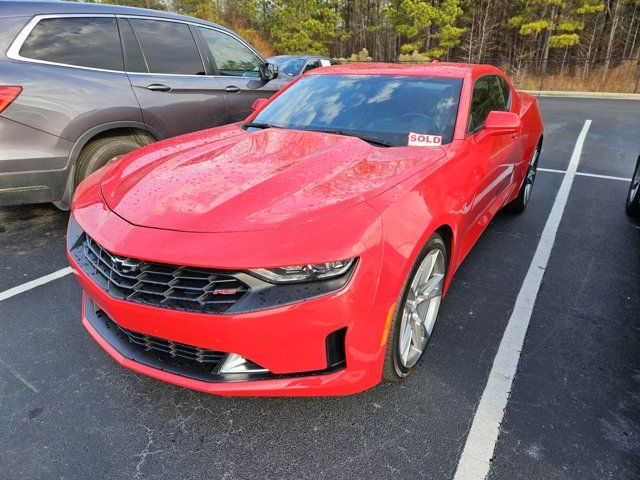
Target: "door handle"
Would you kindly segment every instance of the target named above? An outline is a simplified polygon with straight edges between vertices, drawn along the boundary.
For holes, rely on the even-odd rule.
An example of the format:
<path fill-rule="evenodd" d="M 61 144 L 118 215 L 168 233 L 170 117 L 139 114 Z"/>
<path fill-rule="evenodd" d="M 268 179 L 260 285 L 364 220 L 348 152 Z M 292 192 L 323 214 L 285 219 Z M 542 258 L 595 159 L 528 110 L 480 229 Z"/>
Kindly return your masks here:
<path fill-rule="evenodd" d="M 171 91 L 171 87 L 161 84 L 151 84 L 146 87 L 147 89 L 152 91 L 167 92 Z"/>
<path fill-rule="evenodd" d="M 238 93 L 242 90 L 239 87 L 235 86 L 227 86 L 225 89 L 226 92 L 233 93 Z"/>

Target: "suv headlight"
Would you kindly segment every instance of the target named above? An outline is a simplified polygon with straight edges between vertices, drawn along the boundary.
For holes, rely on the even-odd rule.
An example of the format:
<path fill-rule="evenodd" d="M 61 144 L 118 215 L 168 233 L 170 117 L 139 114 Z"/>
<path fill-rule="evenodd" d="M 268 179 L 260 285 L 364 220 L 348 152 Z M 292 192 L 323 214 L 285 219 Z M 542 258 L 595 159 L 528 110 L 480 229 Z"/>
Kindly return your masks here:
<path fill-rule="evenodd" d="M 266 281 L 273 283 L 288 283 L 305 282 L 323 280 L 338 277 L 347 272 L 357 259 L 353 258 L 352 259 L 330 262 L 319 264 L 313 264 L 272 268 L 268 269 L 255 269 L 248 272 Z"/>

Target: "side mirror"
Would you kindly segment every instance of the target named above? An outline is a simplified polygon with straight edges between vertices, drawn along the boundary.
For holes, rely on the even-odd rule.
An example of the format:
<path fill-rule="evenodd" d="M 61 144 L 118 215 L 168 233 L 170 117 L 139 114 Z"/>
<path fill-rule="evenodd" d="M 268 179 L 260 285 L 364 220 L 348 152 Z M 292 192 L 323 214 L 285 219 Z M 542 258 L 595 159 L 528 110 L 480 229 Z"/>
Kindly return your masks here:
<path fill-rule="evenodd" d="M 485 130 L 490 130 L 496 133 L 515 133 L 520 131 L 522 127 L 522 123 L 520 118 L 516 113 L 500 111 L 491 111 L 486 118 L 484 126 Z"/>
<path fill-rule="evenodd" d="M 475 137 L 477 144 L 489 136 L 508 134 L 516 135 L 520 133 L 522 129 L 522 122 L 520 118 L 517 114 L 511 112 L 497 111 L 491 111 L 486 118 L 483 128 Z"/>
<path fill-rule="evenodd" d="M 269 63 L 261 64 L 260 71 L 261 76 L 264 81 L 269 81 L 277 78 L 278 74 L 278 68 L 275 64 Z"/>
<path fill-rule="evenodd" d="M 252 107 L 252 111 L 256 111 L 262 109 L 264 106 L 268 101 L 268 99 L 264 98 L 258 98 L 253 102 Z"/>

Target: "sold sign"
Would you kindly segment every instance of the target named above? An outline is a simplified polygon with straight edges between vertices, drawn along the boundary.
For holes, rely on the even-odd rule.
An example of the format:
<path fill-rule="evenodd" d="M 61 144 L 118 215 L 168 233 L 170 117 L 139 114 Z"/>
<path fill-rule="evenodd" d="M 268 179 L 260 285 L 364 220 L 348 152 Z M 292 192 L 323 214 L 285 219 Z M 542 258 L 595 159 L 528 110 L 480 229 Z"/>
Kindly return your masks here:
<path fill-rule="evenodd" d="M 440 146 L 442 143 L 442 137 L 434 135 L 422 134 L 410 132 L 408 138 L 408 146 Z"/>

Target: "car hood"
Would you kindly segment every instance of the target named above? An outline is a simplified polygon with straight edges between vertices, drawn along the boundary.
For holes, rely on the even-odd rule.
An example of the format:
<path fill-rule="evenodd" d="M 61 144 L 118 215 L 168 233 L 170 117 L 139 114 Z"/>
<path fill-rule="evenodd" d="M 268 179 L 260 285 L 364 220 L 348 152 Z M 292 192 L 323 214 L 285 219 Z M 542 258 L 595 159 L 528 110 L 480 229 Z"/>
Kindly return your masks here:
<path fill-rule="evenodd" d="M 135 225 L 154 228 L 193 232 L 222 232 L 260 230 L 295 226 L 350 207 L 384 191 L 443 157 L 445 153 L 440 147 L 417 147 L 379 148 L 357 138 L 314 132 L 279 129 L 267 129 L 248 133 L 236 125 L 230 125 L 169 140 L 140 149 L 122 158 L 108 167 L 101 181 L 102 195 L 109 208 L 122 218 Z"/>

